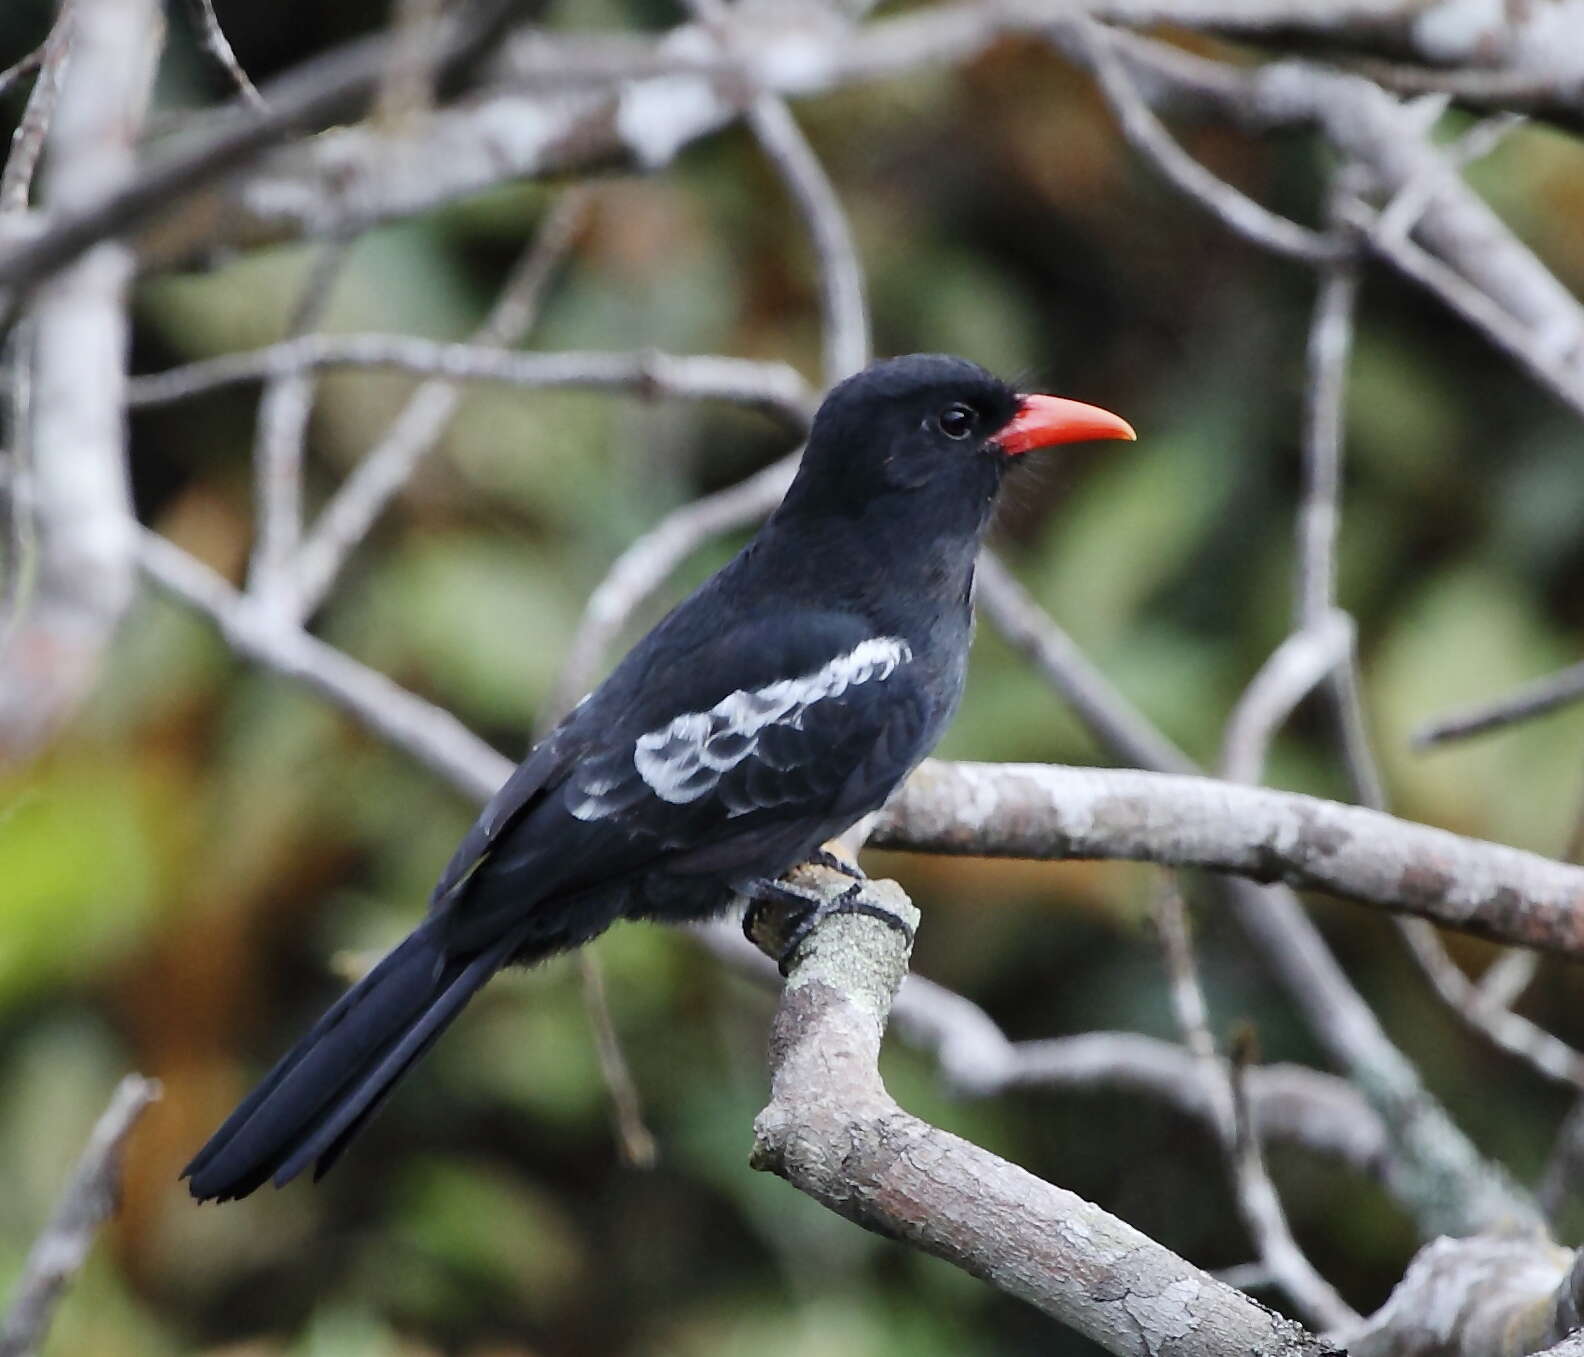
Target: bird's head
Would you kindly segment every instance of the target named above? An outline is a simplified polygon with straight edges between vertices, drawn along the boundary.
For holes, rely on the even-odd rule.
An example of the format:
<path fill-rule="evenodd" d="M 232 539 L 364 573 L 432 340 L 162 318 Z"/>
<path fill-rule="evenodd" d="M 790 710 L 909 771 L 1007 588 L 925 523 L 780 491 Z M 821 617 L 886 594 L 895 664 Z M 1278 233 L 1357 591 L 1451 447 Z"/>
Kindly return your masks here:
<path fill-rule="evenodd" d="M 794 498 L 826 509 L 841 504 L 853 513 L 876 501 L 908 501 L 925 491 L 930 498 L 957 501 L 965 509 L 987 508 L 1008 465 L 1019 456 L 1041 447 L 1098 439 L 1133 439 L 1135 435 L 1128 423 L 1098 407 L 1047 395 L 1021 394 L 975 363 L 951 356 L 920 354 L 879 361 L 833 388 L 815 415 Z"/>

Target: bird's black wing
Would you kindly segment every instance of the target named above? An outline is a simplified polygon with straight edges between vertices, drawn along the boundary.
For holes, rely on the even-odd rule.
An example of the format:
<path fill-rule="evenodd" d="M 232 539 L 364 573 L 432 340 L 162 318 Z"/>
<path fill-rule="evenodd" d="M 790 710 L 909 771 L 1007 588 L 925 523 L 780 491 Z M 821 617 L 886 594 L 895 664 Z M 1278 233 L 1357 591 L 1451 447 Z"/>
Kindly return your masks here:
<path fill-rule="evenodd" d="M 905 640 L 880 635 L 852 614 L 804 613 L 738 622 L 692 644 L 641 647 L 537 749 L 497 794 L 455 854 L 436 891 L 434 909 L 446 912 L 451 946 L 472 947 L 531 915 L 557 946 L 601 930 L 611 919 L 570 903 L 605 894 L 610 909 L 619 908 L 612 892 L 650 873 L 718 873 L 725 885 L 744 876 L 781 872 L 816 844 L 876 806 L 926 751 L 940 727 Z"/>
<path fill-rule="evenodd" d="M 693 684 L 694 696 L 652 717 L 622 742 L 580 760 L 569 772 L 562 795 L 569 816 L 649 846 L 656 864 L 669 871 L 731 870 L 752 860 L 758 847 L 773 856 L 772 845 L 837 831 L 874 807 L 925 753 L 939 727 L 907 641 L 875 634 L 852 616 L 820 614 L 817 625 L 805 617 L 768 619 L 700 650 L 690 666 L 711 680 Z M 757 647 L 753 674 L 722 692 L 730 658 L 742 655 L 745 642 Z M 791 862 L 767 865 L 779 871 Z"/>

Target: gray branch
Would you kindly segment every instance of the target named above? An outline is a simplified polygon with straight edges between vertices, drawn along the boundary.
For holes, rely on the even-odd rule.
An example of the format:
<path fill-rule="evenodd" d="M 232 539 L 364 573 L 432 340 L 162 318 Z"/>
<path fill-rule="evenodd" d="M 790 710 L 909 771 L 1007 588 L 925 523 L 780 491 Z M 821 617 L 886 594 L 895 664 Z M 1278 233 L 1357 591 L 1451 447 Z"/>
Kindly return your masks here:
<path fill-rule="evenodd" d="M 928 760 L 885 809 L 870 838 L 878 846 L 933 852 L 1046 859 L 1124 859 L 1234 873 L 1258 881 L 1277 881 L 1420 917 L 1479 935 L 1569 955 L 1584 956 L 1584 869 L 1511 847 L 1478 841 L 1367 809 L 1295 793 L 1201 778 L 1129 770 Z"/>
<path fill-rule="evenodd" d="M 764 410 L 801 430 L 809 415 L 810 393 L 798 372 L 786 364 L 711 355 L 675 355 L 657 351 L 532 353 L 466 343 L 444 342 L 397 334 L 310 334 L 257 349 L 228 354 L 131 380 L 128 395 L 132 407 L 156 406 L 240 383 L 283 378 L 316 369 L 341 367 L 397 371 L 452 381 L 492 381 L 529 388 L 565 387 L 630 393 L 648 398 L 717 399 Z"/>
<path fill-rule="evenodd" d="M 121 244 L 107 243 L 88 252 L 40 288 L 28 323 L 32 334 L 30 426 L 26 433 L 32 530 L 37 565 L 33 589 L 7 633 L 0 661 L 0 763 L 25 756 L 41 746 L 97 678 L 99 661 L 133 595 L 135 526 L 126 466 L 124 397 L 128 341 L 125 301 L 133 267 L 131 253 Z M 73 50 L 49 135 L 50 168 L 45 197 L 52 211 L 69 212 L 134 175 L 134 142 L 145 110 L 163 23 L 156 0 L 75 0 L 71 15 Z"/>
<path fill-rule="evenodd" d="M 902 934 L 869 915 L 841 914 L 822 922 L 792 965 L 770 1034 L 771 1099 L 756 1123 L 752 1165 L 777 1174 L 833 1211 L 877 1233 L 932 1254 L 1039 1308 L 1114 1353 L 1190 1357 L 1256 1352 L 1271 1357 L 1334 1353 L 1338 1350 L 1195 1267 L 1110 1214 L 979 1147 L 919 1120 L 893 1102 L 876 1069 L 882 1033 L 908 958 Z M 919 916 L 893 882 L 870 882 L 867 902 L 916 923 Z M 799 880 L 835 896 L 852 884 L 845 876 L 811 868 Z"/>
<path fill-rule="evenodd" d="M 93 1130 L 53 1216 L 37 1238 L 24 1263 L 6 1316 L 0 1326 L 0 1357 L 29 1357 L 41 1349 L 55 1310 L 66 1286 L 84 1264 L 98 1229 L 114 1211 L 118 1201 L 122 1156 L 126 1141 L 144 1110 L 161 1095 L 158 1082 L 131 1074 L 122 1080 Z"/>

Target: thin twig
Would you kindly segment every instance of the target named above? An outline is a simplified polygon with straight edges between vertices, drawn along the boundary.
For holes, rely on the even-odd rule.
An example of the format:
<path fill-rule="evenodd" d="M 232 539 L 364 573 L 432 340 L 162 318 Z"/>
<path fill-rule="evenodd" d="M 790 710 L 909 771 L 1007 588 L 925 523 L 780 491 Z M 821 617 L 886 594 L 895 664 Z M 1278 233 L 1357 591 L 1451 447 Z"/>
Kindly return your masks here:
<path fill-rule="evenodd" d="M 443 343 L 402 334 L 312 334 L 253 350 L 233 353 L 132 379 L 129 402 L 136 408 L 160 405 L 239 383 L 281 377 L 319 368 L 346 367 L 393 370 L 456 381 L 486 380 L 532 388 L 562 387 L 625 392 L 648 398 L 716 399 L 762 410 L 801 430 L 810 415 L 811 395 L 801 376 L 788 365 L 711 355 L 674 355 L 656 351 L 524 353 L 463 343 Z"/>
<path fill-rule="evenodd" d="M 1306 348 L 1307 380 L 1305 384 L 1302 426 L 1302 488 L 1298 520 L 1298 581 L 1295 609 L 1299 628 L 1310 627 L 1335 608 L 1345 390 L 1359 286 L 1358 266 L 1352 252 L 1345 252 L 1322 270 Z M 1338 216 L 1341 195 L 1349 193 L 1358 171 L 1349 168 L 1339 171 L 1330 191 L 1333 230 L 1340 232 Z"/>
<path fill-rule="evenodd" d="M 1026 656 L 1043 679 L 1069 704 L 1077 716 L 1105 748 L 1130 765 L 1184 774 L 1195 771 L 1195 763 L 1128 702 L 992 552 L 981 552 L 976 571 L 976 602 L 981 611 L 1013 648 Z"/>
<path fill-rule="evenodd" d="M 1424 749 L 1496 730 L 1553 712 L 1584 698 L 1584 661 L 1540 679 L 1534 680 L 1499 698 L 1476 704 L 1433 720 L 1420 727 L 1411 737 L 1414 748 Z"/>
<path fill-rule="evenodd" d="M 1270 211 L 1206 169 L 1182 149 L 1151 110 L 1115 52 L 1109 30 L 1086 17 L 1073 20 L 1072 30 L 1088 56 L 1095 74 L 1128 142 L 1180 191 L 1207 210 L 1235 234 L 1277 254 L 1315 265 L 1332 261 L 1339 256 L 1339 242 Z"/>
<path fill-rule="evenodd" d="M 388 677 L 310 635 L 277 614 L 268 613 L 201 562 L 154 532 L 143 532 L 137 554 L 142 571 L 165 591 L 211 619 L 236 653 L 308 685 L 351 714 L 388 743 L 405 750 L 457 788 L 483 802 L 507 779 L 513 764 L 470 731 L 449 712 L 400 687 Z"/>
<path fill-rule="evenodd" d="M 417 387 L 380 439 L 329 500 L 303 541 L 296 563 L 296 595 L 298 617 L 308 617 L 321 605 L 346 563 L 386 507 L 441 438 L 460 404 L 462 392 L 454 381 L 432 379 Z M 488 317 L 469 343 L 503 349 L 520 342 L 534 323 L 544 291 L 586 220 L 593 196 L 589 190 L 573 189 L 564 194 L 509 275 Z"/>
<path fill-rule="evenodd" d="M 56 1307 L 67 1285 L 84 1264 L 100 1225 L 115 1211 L 119 1199 L 122 1159 L 126 1141 L 144 1110 L 162 1094 L 158 1082 L 135 1074 L 126 1076 L 116 1088 L 106 1109 L 96 1123 L 52 1217 L 37 1238 L 24 1263 L 5 1320 L 0 1326 L 0 1357 L 30 1357 L 42 1348 Z"/>
<path fill-rule="evenodd" d="M 0 218 L 27 210 L 34 174 L 43 151 L 71 52 L 74 19 L 70 3 L 64 5 L 40 53 L 39 73 L 12 137 L 10 151 L 0 175 Z"/>
<path fill-rule="evenodd" d="M 1399 920 L 1399 926 L 1415 958 L 1442 1001 L 1470 1027 L 1500 1049 L 1523 1060 L 1525 1064 L 1548 1079 L 1584 1091 L 1584 1055 L 1560 1039 L 1500 1003 L 1492 1003 L 1468 977 L 1448 953 L 1434 926 L 1422 920 Z"/>
<path fill-rule="evenodd" d="M 271 376 L 259 402 L 253 457 L 255 481 L 255 540 L 248 573 L 248 588 L 262 606 L 294 616 L 299 612 L 295 592 L 295 558 L 302 531 L 304 451 L 316 384 L 310 370 Z M 351 241 L 335 239 L 320 247 L 310 267 L 287 329 L 291 338 L 302 337 L 317 326 L 328 308 L 333 288 L 350 252 Z"/>
<path fill-rule="evenodd" d="M 243 102 L 256 111 L 267 111 L 268 105 L 238 60 L 219 22 L 213 6 L 213 0 L 187 0 L 187 7 L 201 46 L 239 92 Z"/>
<path fill-rule="evenodd" d="M 1359 1317 L 1309 1261 L 1293 1238 L 1281 1202 L 1264 1164 L 1245 1089 L 1240 1098 L 1234 1079 L 1219 1055 L 1209 1025 L 1208 1009 L 1193 952 L 1185 908 L 1175 885 L 1167 881 L 1156 897 L 1155 916 L 1167 965 L 1171 1001 L 1185 1044 L 1194 1057 L 1214 1111 L 1212 1119 L 1232 1183 L 1239 1212 L 1263 1264 L 1310 1324 L 1323 1329 L 1336 1329 L 1356 1323 Z"/>
<path fill-rule="evenodd" d="M 47 42 L 42 44 L 10 66 L 0 71 L 0 96 L 4 96 L 11 86 L 40 68 L 44 59 Z"/>
<path fill-rule="evenodd" d="M 431 53 L 431 42 L 441 15 L 441 0 L 394 0 L 390 28 L 389 60 L 378 89 L 374 109 L 374 121 L 388 128 L 418 117 L 433 107 L 435 74 Z"/>
<path fill-rule="evenodd" d="M 641 1098 L 624 1053 L 608 1002 L 602 968 L 595 953 L 585 947 L 577 953 L 580 979 L 602 1078 L 609 1095 L 621 1158 L 629 1166 L 642 1169 L 654 1168 L 658 1158 L 656 1141 L 644 1121 Z"/>
<path fill-rule="evenodd" d="M 619 555 L 589 598 L 546 706 L 552 719 L 569 709 L 592 683 L 612 642 L 641 605 L 661 588 L 680 563 L 707 542 L 760 520 L 779 503 L 791 482 L 802 450 L 797 450 L 733 486 L 695 500 L 671 512 Z"/>
<path fill-rule="evenodd" d="M 1444 303 L 1511 357 L 1543 386 L 1579 414 L 1584 414 L 1584 356 L 1569 344 L 1548 342 L 1545 335 L 1522 321 L 1459 272 L 1406 237 L 1370 231 L 1368 215 L 1357 216 L 1373 251 Z"/>
<path fill-rule="evenodd" d="M 850 224 L 829 179 L 784 100 L 774 95 L 762 95 L 749 106 L 748 121 L 760 144 L 781 175 L 808 228 L 818 263 L 823 323 L 823 371 L 827 388 L 864 367 L 871 357 L 870 331 L 862 270 Z"/>

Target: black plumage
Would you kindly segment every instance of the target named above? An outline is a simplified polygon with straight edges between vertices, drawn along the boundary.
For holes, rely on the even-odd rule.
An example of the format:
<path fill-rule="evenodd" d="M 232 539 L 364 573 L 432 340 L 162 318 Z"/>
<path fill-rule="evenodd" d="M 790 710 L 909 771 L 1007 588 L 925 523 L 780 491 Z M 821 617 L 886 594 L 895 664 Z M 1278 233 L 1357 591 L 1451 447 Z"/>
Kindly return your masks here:
<path fill-rule="evenodd" d="M 1011 457 L 1030 447 L 1088 437 L 1132 437 L 1122 420 L 1078 403 L 1019 395 L 981 368 L 957 358 L 921 355 L 881 362 L 834 388 L 816 415 L 799 473 L 782 504 L 746 548 L 658 624 L 517 768 L 469 831 L 439 880 L 425 921 L 336 1004 L 236 1110 L 184 1171 L 198 1199 L 243 1197 L 271 1177 L 280 1186 L 312 1162 L 322 1174 L 410 1068 L 495 970 L 584 943 L 619 918 L 700 919 L 721 911 L 736 892 L 755 894 L 881 803 L 941 736 L 961 697 L 969 642 L 973 561 Z"/>

